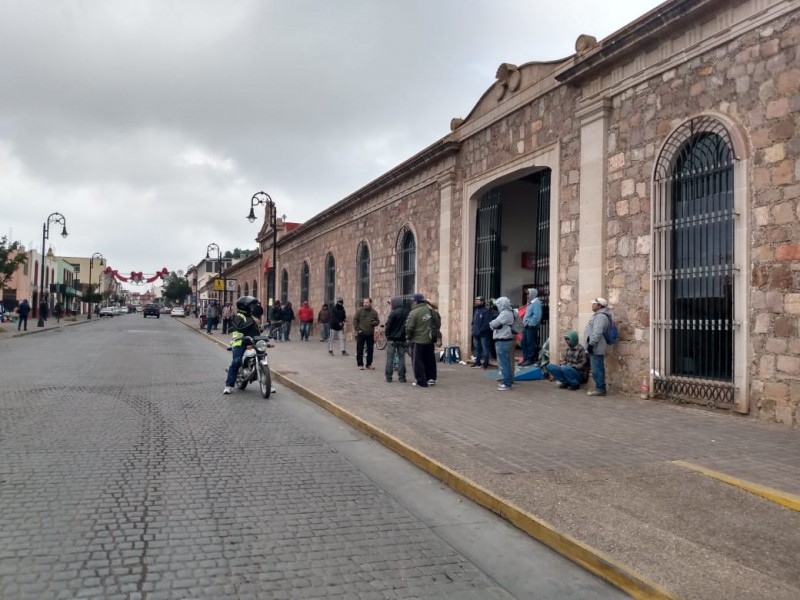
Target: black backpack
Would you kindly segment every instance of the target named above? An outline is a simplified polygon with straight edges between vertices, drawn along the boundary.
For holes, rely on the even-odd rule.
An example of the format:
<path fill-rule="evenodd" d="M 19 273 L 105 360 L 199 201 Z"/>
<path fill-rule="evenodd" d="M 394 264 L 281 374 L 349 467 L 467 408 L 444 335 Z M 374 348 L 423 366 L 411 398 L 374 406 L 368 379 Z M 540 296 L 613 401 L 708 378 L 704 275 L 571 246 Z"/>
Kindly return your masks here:
<path fill-rule="evenodd" d="M 429 307 L 430 313 L 430 338 L 432 342 L 436 344 L 440 344 L 442 340 L 441 327 L 441 317 L 439 313 L 436 309 Z"/>

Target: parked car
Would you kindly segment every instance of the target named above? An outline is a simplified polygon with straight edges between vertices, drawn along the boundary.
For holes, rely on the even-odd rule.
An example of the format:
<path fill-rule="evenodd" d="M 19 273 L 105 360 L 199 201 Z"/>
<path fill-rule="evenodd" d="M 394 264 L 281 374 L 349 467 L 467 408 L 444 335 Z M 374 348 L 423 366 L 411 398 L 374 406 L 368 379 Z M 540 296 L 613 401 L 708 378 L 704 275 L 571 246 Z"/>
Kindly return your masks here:
<path fill-rule="evenodd" d="M 171 314 L 171 307 L 167 306 L 163 306 L 161 310 L 161 314 L 165 314 L 167 315 Z"/>
<path fill-rule="evenodd" d="M 185 316 L 185 312 L 183 308 L 184 307 L 174 307 L 171 312 L 172 317 L 183 317 Z"/>
<path fill-rule="evenodd" d="M 155 316 L 160 319 L 160 307 L 156 304 L 148 304 L 144 307 L 143 314 L 144 319 L 148 316 Z"/>
<path fill-rule="evenodd" d="M 102 307 L 99 312 L 98 314 L 100 317 L 109 316 L 107 317 L 112 317 L 115 315 L 114 308 L 109 306 L 107 307 Z"/>
<path fill-rule="evenodd" d="M 127 307 L 123 306 L 113 307 L 114 313 L 116 315 L 123 315 L 128 314 L 128 310 Z"/>

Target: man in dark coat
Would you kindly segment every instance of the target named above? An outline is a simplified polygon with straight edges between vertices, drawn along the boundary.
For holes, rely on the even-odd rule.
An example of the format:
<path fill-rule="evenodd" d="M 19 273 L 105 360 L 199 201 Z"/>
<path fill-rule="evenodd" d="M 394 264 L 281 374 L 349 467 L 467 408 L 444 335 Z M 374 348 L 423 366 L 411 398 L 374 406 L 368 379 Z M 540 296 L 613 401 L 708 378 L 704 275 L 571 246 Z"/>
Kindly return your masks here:
<path fill-rule="evenodd" d="M 343 303 L 343 298 L 337 298 L 336 303 L 331 311 L 330 326 L 330 334 L 328 340 L 329 354 L 333 356 L 333 344 L 334 338 L 338 336 L 341 355 L 346 356 L 345 342 L 344 331 L 346 320 L 346 312 Z"/>

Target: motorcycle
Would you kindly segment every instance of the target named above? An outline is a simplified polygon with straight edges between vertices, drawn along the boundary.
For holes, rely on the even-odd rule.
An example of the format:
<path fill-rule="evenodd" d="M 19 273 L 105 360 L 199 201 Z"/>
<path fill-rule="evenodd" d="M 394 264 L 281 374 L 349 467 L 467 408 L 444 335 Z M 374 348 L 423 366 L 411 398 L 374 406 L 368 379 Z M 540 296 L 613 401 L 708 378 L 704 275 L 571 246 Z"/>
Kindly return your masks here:
<path fill-rule="evenodd" d="M 242 359 L 242 363 L 236 375 L 235 386 L 240 390 L 244 390 L 249 383 L 258 380 L 260 391 L 263 397 L 267 400 L 273 391 L 271 379 L 271 374 L 267 356 L 268 337 L 260 336 L 245 336 L 242 340 L 245 350 Z"/>

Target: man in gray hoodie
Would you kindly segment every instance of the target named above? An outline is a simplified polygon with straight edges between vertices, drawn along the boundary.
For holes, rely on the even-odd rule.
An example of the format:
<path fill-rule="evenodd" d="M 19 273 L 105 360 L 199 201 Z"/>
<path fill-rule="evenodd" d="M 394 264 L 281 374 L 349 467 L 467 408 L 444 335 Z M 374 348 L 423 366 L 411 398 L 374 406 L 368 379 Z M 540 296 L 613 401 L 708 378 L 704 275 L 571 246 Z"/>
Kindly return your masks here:
<path fill-rule="evenodd" d="M 515 322 L 510 300 L 506 297 L 500 297 L 495 300 L 495 305 L 498 311 L 498 316 L 490 322 L 490 327 L 493 331 L 493 337 L 499 365 L 502 377 L 502 381 L 498 387 L 498 391 L 507 391 L 512 389 L 514 378 L 514 369 L 512 364 L 511 353 L 515 339 L 511 326 Z"/>
<path fill-rule="evenodd" d="M 607 345 L 604 334 L 612 319 L 608 306 L 608 302 L 605 298 L 599 297 L 592 300 L 592 309 L 594 313 L 587 325 L 584 332 L 584 339 L 589 356 L 592 375 L 596 388 L 588 391 L 588 396 L 605 396 L 607 392 L 606 388 L 604 356 L 607 349 Z"/>

